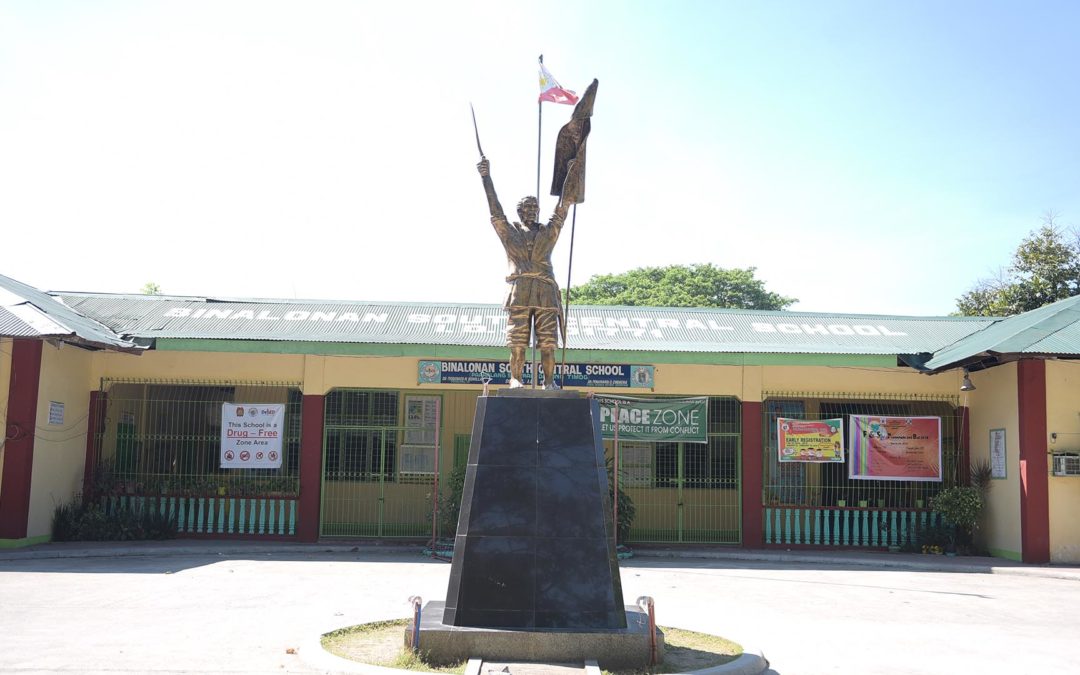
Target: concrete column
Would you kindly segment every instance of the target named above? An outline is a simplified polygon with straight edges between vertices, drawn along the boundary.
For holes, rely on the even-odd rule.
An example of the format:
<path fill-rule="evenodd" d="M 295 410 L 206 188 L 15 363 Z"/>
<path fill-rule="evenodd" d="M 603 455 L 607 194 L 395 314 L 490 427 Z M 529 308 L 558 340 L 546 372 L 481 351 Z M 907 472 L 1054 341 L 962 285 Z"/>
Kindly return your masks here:
<path fill-rule="evenodd" d="M 38 400 L 42 355 L 42 340 L 16 339 L 12 341 L 11 375 L 9 384 L 8 413 L 4 433 L 3 472 L 0 481 L 0 539 L 22 539 L 27 536 Z"/>
<path fill-rule="evenodd" d="M 104 427 L 107 393 L 100 391 L 91 391 L 89 404 L 86 439 L 86 453 L 85 457 L 82 494 L 84 499 L 89 496 L 92 490 L 93 477 L 99 458 L 101 434 Z"/>
<path fill-rule="evenodd" d="M 1019 441 L 1021 536 L 1021 552 L 1023 563 L 1046 563 L 1050 561 L 1046 398 L 1046 384 L 1045 361 L 1041 359 L 1021 359 L 1018 363 L 1017 379 L 1018 385 Z"/>
<path fill-rule="evenodd" d="M 958 480 L 958 484 L 966 486 L 970 484 L 970 421 L 969 408 L 966 406 L 961 406 L 957 409 L 960 427 L 957 441 L 958 445 L 958 460 L 957 464 L 959 473 Z"/>
<path fill-rule="evenodd" d="M 742 419 L 742 544 L 743 548 L 760 548 L 764 545 L 762 491 L 763 477 L 762 418 L 762 403 L 743 401 L 741 405 Z"/>
<path fill-rule="evenodd" d="M 322 473 L 322 462 L 325 398 L 324 395 L 303 395 L 302 400 L 302 430 L 299 465 L 300 477 L 299 521 L 297 527 L 297 536 L 300 541 L 315 542 L 319 539 Z"/>

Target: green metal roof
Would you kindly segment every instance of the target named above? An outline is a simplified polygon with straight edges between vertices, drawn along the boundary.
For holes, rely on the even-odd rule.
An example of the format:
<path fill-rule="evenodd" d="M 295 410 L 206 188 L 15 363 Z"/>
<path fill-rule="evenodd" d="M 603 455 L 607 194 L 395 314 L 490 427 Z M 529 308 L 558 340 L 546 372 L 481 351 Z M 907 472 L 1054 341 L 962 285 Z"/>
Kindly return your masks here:
<path fill-rule="evenodd" d="M 58 301 L 55 297 L 6 276 L 0 275 L 0 337 L 55 339 L 91 349 L 107 349 L 137 353 L 142 349 L 128 341 L 122 339 L 104 326 Z"/>
<path fill-rule="evenodd" d="M 505 344 L 506 313 L 501 306 L 486 304 L 412 303 L 192 298 L 173 296 L 120 295 L 62 292 L 56 294 L 68 305 L 106 325 L 117 334 L 142 342 L 158 339 L 198 339 L 319 343 L 499 347 Z M 983 318 L 928 317 L 697 308 L 666 308 L 603 306 L 571 306 L 568 316 L 569 347 L 578 350 L 651 352 L 797 354 L 890 355 L 932 352 L 970 336 L 995 321 Z"/>
<path fill-rule="evenodd" d="M 997 320 L 980 330 L 936 351 L 931 359 L 922 366 L 928 370 L 937 371 L 980 360 L 985 357 L 998 357 L 1004 355 L 1033 354 L 1063 356 L 1080 356 L 1080 296 L 1074 296 L 1016 316 Z"/>

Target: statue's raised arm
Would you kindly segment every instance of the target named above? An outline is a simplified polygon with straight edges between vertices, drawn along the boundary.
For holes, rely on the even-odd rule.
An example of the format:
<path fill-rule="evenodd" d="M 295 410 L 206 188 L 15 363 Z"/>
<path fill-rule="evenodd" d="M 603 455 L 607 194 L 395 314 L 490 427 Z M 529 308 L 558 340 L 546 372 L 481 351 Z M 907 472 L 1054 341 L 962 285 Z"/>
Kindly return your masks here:
<path fill-rule="evenodd" d="M 490 161 L 486 158 L 482 158 L 478 164 L 477 168 L 482 180 L 489 206 L 489 210 L 492 218 L 505 219 L 505 215 L 496 194 L 490 174 Z"/>

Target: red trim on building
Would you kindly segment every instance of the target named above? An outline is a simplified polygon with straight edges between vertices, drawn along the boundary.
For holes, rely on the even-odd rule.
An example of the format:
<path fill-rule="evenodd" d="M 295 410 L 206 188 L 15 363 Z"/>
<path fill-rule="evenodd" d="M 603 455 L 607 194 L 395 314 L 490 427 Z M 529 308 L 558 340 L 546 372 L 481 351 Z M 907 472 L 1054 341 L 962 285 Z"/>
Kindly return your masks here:
<path fill-rule="evenodd" d="M 762 402 L 745 402 L 741 403 L 742 417 L 742 544 L 743 548 L 760 548 L 764 545 L 762 488 L 763 482 L 763 469 Z"/>
<path fill-rule="evenodd" d="M 27 536 L 32 470 L 43 343 L 38 340 L 15 339 L 12 343 L 11 373 L 6 424 L 2 482 L 0 486 L 0 539 L 21 539 Z"/>
<path fill-rule="evenodd" d="M 99 457 L 101 435 L 104 429 L 104 425 L 107 394 L 102 391 L 91 391 L 90 395 L 88 415 L 87 420 L 86 449 L 84 465 L 83 488 L 83 495 L 85 499 L 91 493 L 94 472 Z"/>
<path fill-rule="evenodd" d="M 1038 359 L 1022 359 L 1018 362 L 1017 389 L 1019 420 L 1019 464 L 1020 480 L 1021 556 L 1024 563 L 1048 563 L 1050 559 L 1047 446 L 1046 384 L 1045 361 Z"/>
<path fill-rule="evenodd" d="M 299 463 L 300 479 L 299 521 L 297 525 L 297 539 L 304 542 L 314 542 L 318 540 L 320 532 L 320 517 L 325 396 L 319 395 L 304 395 L 302 399 L 302 411 L 300 459 Z"/>
<path fill-rule="evenodd" d="M 960 406 L 957 410 L 959 417 L 960 427 L 958 437 L 959 450 L 958 463 L 958 470 L 961 474 L 957 477 L 959 485 L 967 486 L 971 484 L 970 475 L 970 412 L 968 406 Z"/>

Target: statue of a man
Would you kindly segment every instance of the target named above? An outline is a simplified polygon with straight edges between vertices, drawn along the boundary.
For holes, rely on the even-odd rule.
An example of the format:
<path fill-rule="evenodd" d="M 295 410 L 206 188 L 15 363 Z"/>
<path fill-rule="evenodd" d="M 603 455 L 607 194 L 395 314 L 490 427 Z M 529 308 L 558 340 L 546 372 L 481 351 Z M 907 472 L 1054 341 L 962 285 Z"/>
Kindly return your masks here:
<path fill-rule="evenodd" d="M 547 225 L 537 222 L 539 208 L 535 196 L 526 196 L 519 201 L 517 207 L 520 222 L 509 223 L 497 198 L 489 172 L 489 162 L 485 157 L 478 165 L 489 205 L 492 224 L 506 251 L 509 269 L 507 297 L 504 306 L 508 313 L 507 342 L 511 351 L 510 365 L 511 387 L 520 387 L 531 329 L 535 332 L 536 344 L 540 348 L 545 390 L 557 388 L 555 381 L 555 353 L 560 328 L 565 326 L 560 291 L 553 272 L 551 254 L 557 242 L 570 205 L 568 201 L 561 198 Z"/>

